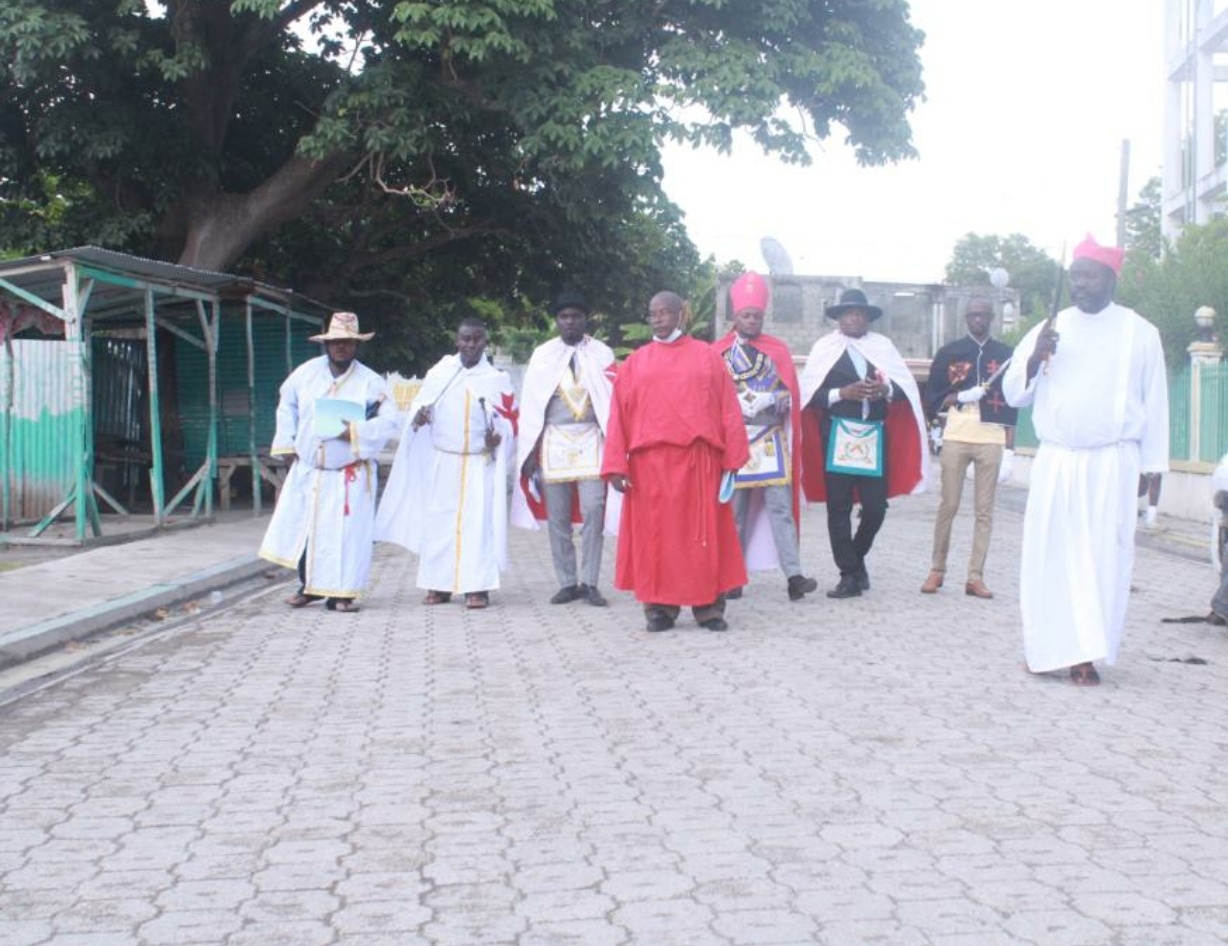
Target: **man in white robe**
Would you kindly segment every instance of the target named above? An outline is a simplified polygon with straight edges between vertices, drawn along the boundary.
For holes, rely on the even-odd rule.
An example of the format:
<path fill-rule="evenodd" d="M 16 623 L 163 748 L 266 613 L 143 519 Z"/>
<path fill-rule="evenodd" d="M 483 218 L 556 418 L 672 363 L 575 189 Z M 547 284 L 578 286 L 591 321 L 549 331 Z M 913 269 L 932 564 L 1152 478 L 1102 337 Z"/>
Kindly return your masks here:
<path fill-rule="evenodd" d="M 517 457 L 520 481 L 512 500 L 512 525 L 537 530 L 540 519 L 546 519 L 552 558 L 559 589 L 549 601 L 558 605 L 580 600 L 601 608 L 609 604 L 599 589 L 604 533 L 616 534 L 622 494 L 608 489 L 600 474 L 612 390 L 615 355 L 608 345 L 586 334 L 588 310 L 585 298 L 577 292 L 563 292 L 552 307 L 560 335 L 535 348 L 526 369 L 520 403 L 521 421 Z M 574 512 L 579 512 L 580 565 L 579 572 L 573 530 Z"/>
<path fill-rule="evenodd" d="M 1041 443 L 1032 466 L 1024 526 L 1020 587 L 1025 656 L 1028 669 L 1036 673 L 1068 668 L 1072 682 L 1082 686 L 1100 683 L 1094 661 L 1115 662 L 1123 634 L 1134 553 L 1137 485 L 1140 473 L 1162 473 L 1168 469 L 1168 408 L 1166 371 L 1159 333 L 1151 323 L 1111 300 L 1125 252 L 1116 248 L 1099 246 L 1090 236 L 1075 249 L 1069 275 L 1071 306 L 1027 333 L 1002 381 L 1005 398 L 1013 406 L 1033 405 L 1033 424 Z"/>
<path fill-rule="evenodd" d="M 419 556 L 418 587 L 427 590 L 426 605 L 447 603 L 454 594 L 464 594 L 467 608 L 487 608 L 490 591 L 498 588 L 507 557 L 508 465 L 513 450 L 518 418 L 514 391 L 508 373 L 496 369 L 484 355 L 487 339 L 485 324 L 473 317 L 461 321 L 457 331 L 458 354 L 445 356 L 427 374 L 411 407 L 377 517 L 376 540 L 397 543 Z"/>
<path fill-rule="evenodd" d="M 384 378 L 355 360 L 359 342 L 369 340 L 373 333 L 360 334 L 356 314 L 335 313 L 326 333 L 311 338 L 324 344 L 325 354 L 298 367 L 281 386 L 272 455 L 290 458 L 291 464 L 259 553 L 265 559 L 299 571 L 300 590 L 286 602 L 296 609 L 323 598 L 330 610 L 350 612 L 359 610 L 355 600 L 366 584 L 371 564 L 377 488 L 377 455 L 396 428 L 394 407 L 386 395 Z"/>

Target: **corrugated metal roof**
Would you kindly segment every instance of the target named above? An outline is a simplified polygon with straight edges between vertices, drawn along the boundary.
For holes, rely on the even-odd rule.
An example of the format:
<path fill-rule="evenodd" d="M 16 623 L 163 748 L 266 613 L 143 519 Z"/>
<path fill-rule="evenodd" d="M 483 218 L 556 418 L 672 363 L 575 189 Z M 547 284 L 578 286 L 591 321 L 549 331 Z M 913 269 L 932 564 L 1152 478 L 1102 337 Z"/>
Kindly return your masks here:
<path fill-rule="evenodd" d="M 0 277 L 57 306 L 61 304 L 61 262 L 65 260 L 84 264 L 113 273 L 168 288 L 182 287 L 220 296 L 255 296 L 290 308 L 293 312 L 325 318 L 332 311 L 328 306 L 309 297 L 246 277 L 214 272 L 140 257 L 92 246 L 85 246 L 0 262 Z"/>

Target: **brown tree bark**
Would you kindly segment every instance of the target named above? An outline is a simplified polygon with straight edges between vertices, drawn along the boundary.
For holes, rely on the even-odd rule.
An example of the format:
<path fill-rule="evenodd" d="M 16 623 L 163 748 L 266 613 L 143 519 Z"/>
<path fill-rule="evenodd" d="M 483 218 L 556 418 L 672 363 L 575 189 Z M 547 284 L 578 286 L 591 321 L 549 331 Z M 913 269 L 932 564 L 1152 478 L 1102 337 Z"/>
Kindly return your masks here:
<path fill-rule="evenodd" d="M 318 161 L 313 161 L 297 156 L 291 158 L 259 187 L 245 194 L 199 193 L 185 201 L 179 216 L 182 222 L 182 248 L 178 255 L 179 264 L 219 272 L 226 271 L 254 241 L 279 225 L 304 213 L 317 196 L 350 165 L 351 157 L 340 153 Z"/>

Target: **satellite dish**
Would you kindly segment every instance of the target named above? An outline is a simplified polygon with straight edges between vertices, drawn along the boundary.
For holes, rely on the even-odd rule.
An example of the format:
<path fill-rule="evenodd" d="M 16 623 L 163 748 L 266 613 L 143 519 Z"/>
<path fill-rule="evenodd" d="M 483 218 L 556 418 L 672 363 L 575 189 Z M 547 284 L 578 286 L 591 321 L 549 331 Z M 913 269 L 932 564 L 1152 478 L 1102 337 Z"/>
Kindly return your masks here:
<path fill-rule="evenodd" d="M 773 237 L 767 236 L 760 239 L 760 251 L 771 275 L 793 275 L 793 266 L 790 256 L 781 243 Z"/>

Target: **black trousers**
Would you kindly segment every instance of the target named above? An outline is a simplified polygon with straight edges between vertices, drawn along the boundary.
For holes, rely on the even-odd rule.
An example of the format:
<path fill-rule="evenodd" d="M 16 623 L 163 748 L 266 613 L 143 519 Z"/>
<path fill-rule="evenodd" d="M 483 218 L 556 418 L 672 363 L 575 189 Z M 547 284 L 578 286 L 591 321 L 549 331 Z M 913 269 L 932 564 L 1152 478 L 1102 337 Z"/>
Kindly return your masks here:
<path fill-rule="evenodd" d="M 829 536 L 833 557 L 842 577 L 855 577 L 864 567 L 864 562 L 885 519 L 887 508 L 887 476 L 871 477 L 825 472 L 827 517 Z M 851 524 L 854 490 L 858 493 L 862 509 L 857 531 L 853 533 Z"/>

